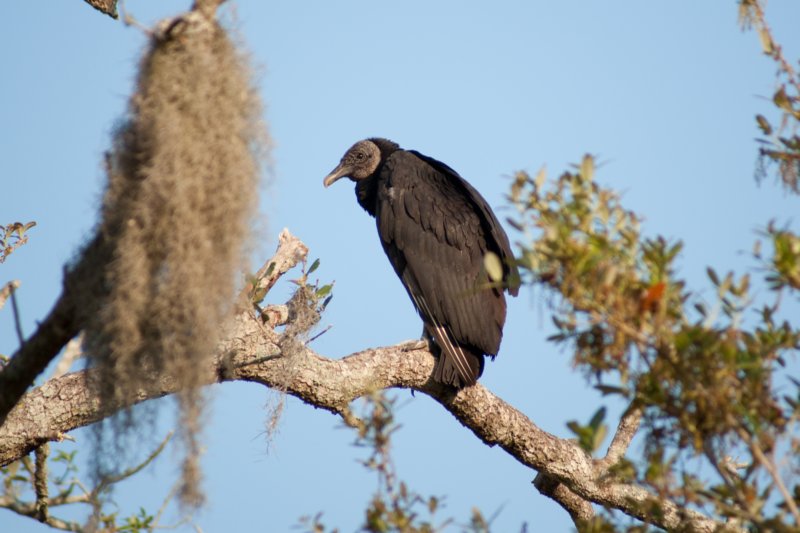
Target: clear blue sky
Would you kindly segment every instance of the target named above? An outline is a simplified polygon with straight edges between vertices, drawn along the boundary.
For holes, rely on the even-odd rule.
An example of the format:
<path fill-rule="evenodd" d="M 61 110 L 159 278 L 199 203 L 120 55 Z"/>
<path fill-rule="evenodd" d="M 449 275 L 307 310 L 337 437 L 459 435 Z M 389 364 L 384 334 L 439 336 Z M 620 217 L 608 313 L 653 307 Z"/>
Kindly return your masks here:
<path fill-rule="evenodd" d="M 546 165 L 553 176 L 589 151 L 604 162 L 597 179 L 623 192 L 626 205 L 645 217 L 644 231 L 686 241 L 679 273 L 710 296 L 704 267 L 745 269 L 756 230 L 773 218 L 785 221 L 797 216 L 797 199 L 787 198 L 770 182 L 758 186 L 753 179 L 756 157 L 754 114 L 769 112 L 775 66 L 760 53 L 757 35 L 738 30 L 735 2 L 544 2 L 540 1 L 270 2 L 243 0 L 235 4 L 243 38 L 261 72 L 260 83 L 274 144 L 274 172 L 260 192 L 264 225 L 254 263 L 268 257 L 283 226 L 300 236 L 322 262 L 318 277 L 336 281 L 335 296 L 322 322 L 334 327 L 313 345 L 321 353 L 335 358 L 368 347 L 392 344 L 418 336 L 422 325 L 380 249 L 372 220 L 357 206 L 349 181 L 324 190 L 320 181 L 356 139 L 381 135 L 444 161 L 473 183 L 504 218 L 504 195 L 512 172 Z M 62 267 L 87 237 L 95 221 L 102 185 L 101 158 L 115 120 L 124 110 L 144 38 L 139 31 L 103 17 L 78 0 L 46 3 L 10 0 L 0 21 L 0 125 L 0 222 L 37 220 L 30 242 L 0 267 L 0 283 L 19 278 L 24 331 L 30 333 L 59 294 Z M 206 484 L 211 504 L 195 518 L 202 531 L 289 531 L 301 515 L 323 512 L 325 523 L 353 532 L 376 483 L 355 461 L 364 454 L 351 445 L 354 435 L 333 416 L 290 399 L 276 436 L 268 447 L 264 435 L 268 404 L 277 398 L 260 386 L 241 383 L 215 387 L 207 427 Z M 494 531 L 516 531 L 527 521 L 530 531 L 570 531 L 568 515 L 530 486 L 535 474 L 496 449 L 487 448 L 427 397 L 400 392 L 400 430 L 394 443 L 399 475 L 423 495 L 446 495 L 444 514 L 465 522 L 473 505 L 489 516 L 497 512 Z M 550 432 L 567 437 L 566 420 L 587 420 L 603 401 L 569 365 L 568 355 L 545 342 L 550 326 L 542 295 L 523 292 L 512 304 L 500 357 L 488 365 L 481 382 Z M 155 510 L 177 474 L 173 455 L 167 453 L 155 466 L 115 493 L 124 515 L 141 505 Z M 800 2 L 771 0 L 766 12 L 790 59 L 800 57 Z M 128 10 L 145 24 L 189 6 L 190 1 L 128 2 Z M 11 354 L 17 348 L 9 306 L 0 311 L 0 353 Z M 0 509 L 0 531 L 39 532 L 47 529 Z M 269 298 L 279 302 L 289 294 L 284 286 Z M 86 432 L 75 433 L 80 443 L 87 443 Z"/>

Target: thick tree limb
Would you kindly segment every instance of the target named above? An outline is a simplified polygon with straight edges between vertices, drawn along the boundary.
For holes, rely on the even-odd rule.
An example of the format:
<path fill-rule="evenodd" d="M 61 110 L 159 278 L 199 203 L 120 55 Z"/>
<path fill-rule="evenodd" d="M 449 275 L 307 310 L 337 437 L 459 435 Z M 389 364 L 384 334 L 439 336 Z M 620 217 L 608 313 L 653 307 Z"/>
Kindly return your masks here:
<path fill-rule="evenodd" d="M 600 461 L 595 461 L 570 440 L 558 438 L 542 430 L 523 414 L 479 384 L 457 392 L 430 380 L 435 358 L 425 349 L 410 350 L 404 345 L 365 350 L 339 360 L 325 358 L 292 339 L 278 334 L 249 306 L 243 306 L 233 319 L 226 340 L 219 344 L 217 361 L 207 374 L 206 383 L 229 381 L 249 381 L 286 392 L 313 406 L 347 417 L 349 404 L 355 399 L 380 389 L 403 388 L 425 393 L 439 403 L 485 444 L 500 447 L 524 465 L 536 470 L 573 495 L 569 496 L 560 489 L 552 491 L 562 505 L 570 498 L 575 516 L 588 517 L 588 502 L 593 502 L 668 529 L 690 526 L 692 531 L 713 531 L 719 524 L 697 513 L 683 509 L 637 486 L 613 482 Z M 25 395 L 0 428 L 0 466 L 19 459 L 44 442 L 61 438 L 68 431 L 97 421 L 126 406 L 102 404 L 93 385 L 97 373 L 90 370 L 65 375 L 49 381 Z M 176 392 L 178 383 L 167 375 L 153 378 L 132 402 L 136 403 Z M 278 254 L 270 261 L 279 262 L 288 257 L 286 266 L 305 257 L 301 241 L 284 232 Z M 278 268 L 264 270 L 273 275 Z M 586 502 L 578 505 L 576 497 Z"/>
<path fill-rule="evenodd" d="M 35 380 L 65 345 L 69 341 L 80 332 L 81 319 L 88 310 L 80 307 L 80 303 L 92 299 L 86 296 L 100 286 L 97 277 L 99 270 L 98 265 L 105 264 L 109 257 L 110 252 L 101 237 L 96 237 L 85 249 L 80 261 L 76 266 L 65 273 L 63 292 L 51 311 L 34 333 L 11 358 L 9 362 L 0 373 L 0 426 L 9 412 Z"/>
<path fill-rule="evenodd" d="M 712 531 L 716 524 L 693 513 L 685 512 L 636 486 L 600 482 L 601 475 L 591 458 L 570 441 L 558 438 L 540 429 L 524 415 L 479 385 L 455 393 L 429 380 L 435 362 L 430 353 L 420 350 L 408 352 L 401 346 L 366 350 L 340 360 L 327 359 L 307 350 L 299 355 L 262 360 L 261 354 L 275 350 L 277 337 L 266 336 L 255 319 L 247 319 L 238 325 L 239 337 L 230 339 L 229 363 L 219 363 L 216 373 L 224 381 L 244 380 L 283 390 L 309 404 L 337 413 L 345 413 L 351 401 L 374 390 L 392 387 L 410 388 L 427 394 L 436 400 L 485 443 L 490 446 L 499 445 L 524 465 L 538 470 L 557 480 L 583 499 L 621 510 L 625 513 L 662 527 L 675 528 L 691 519 L 695 519 L 694 531 Z M 52 380 L 27 394 L 13 411 L 0 431 L 0 465 L 21 457 L 42 442 L 54 440 L 67 431 L 97 421 L 119 406 L 107 406 L 105 412 L 91 386 L 96 376 L 92 371 L 83 371 Z M 153 380 L 152 387 L 141 391 L 137 401 L 160 397 L 176 391 L 176 382 L 166 377 Z M 652 509 L 655 504 L 662 505 L 663 517 L 654 516 Z M 218 380 L 209 373 L 209 383 Z M 258 364 L 247 364 L 261 358 Z"/>
<path fill-rule="evenodd" d="M 713 531 L 717 524 L 690 511 L 685 511 L 637 486 L 599 481 L 604 473 L 574 442 L 558 438 L 538 428 L 532 421 L 479 384 L 456 393 L 429 380 L 435 360 L 431 354 L 423 350 L 405 351 L 402 345 L 366 350 L 337 361 L 325 358 L 309 350 L 291 357 L 263 358 L 263 353 L 275 351 L 277 337 L 265 336 L 255 318 L 244 320 L 238 325 L 239 337 L 229 339 L 228 363 L 220 362 L 215 372 L 219 379 L 209 372 L 209 381 L 251 381 L 273 388 L 278 388 L 314 406 L 336 413 L 345 413 L 351 401 L 374 390 L 395 387 L 407 388 L 429 394 L 488 446 L 499 445 L 521 463 L 557 480 L 583 499 L 616 509 L 661 527 L 674 528 L 694 520 L 693 531 Z M 91 385 L 96 376 L 92 371 L 83 371 L 52 380 L 27 394 L 10 414 L 6 423 L 0 430 L 0 465 L 21 457 L 42 442 L 54 440 L 67 431 L 96 421 L 120 406 L 107 406 L 106 411 L 100 410 L 100 402 Z M 176 382 L 166 377 L 153 380 L 152 387 L 141 391 L 137 401 L 160 397 L 177 391 Z M 656 505 L 661 506 L 663 517 L 651 512 Z M 247 364 L 259 358 L 259 363 Z"/>

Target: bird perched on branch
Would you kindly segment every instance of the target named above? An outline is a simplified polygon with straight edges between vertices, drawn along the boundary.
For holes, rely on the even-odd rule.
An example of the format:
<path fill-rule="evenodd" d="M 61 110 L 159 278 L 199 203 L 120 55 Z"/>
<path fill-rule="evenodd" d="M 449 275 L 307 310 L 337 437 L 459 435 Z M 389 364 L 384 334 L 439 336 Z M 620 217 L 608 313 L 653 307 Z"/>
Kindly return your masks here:
<path fill-rule="evenodd" d="M 496 356 L 499 350 L 506 313 L 505 291 L 517 295 L 519 278 L 507 236 L 488 204 L 476 190 L 447 165 L 415 151 L 401 149 L 398 144 L 383 138 L 370 138 L 356 143 L 344 155 L 339 164 L 324 180 L 325 187 L 344 177 L 354 180 L 358 203 L 375 218 L 382 246 L 424 323 L 423 336 L 434 343 L 434 352 L 438 357 L 433 377 L 438 382 L 460 388 L 474 384 L 483 371 L 485 355 Z"/>

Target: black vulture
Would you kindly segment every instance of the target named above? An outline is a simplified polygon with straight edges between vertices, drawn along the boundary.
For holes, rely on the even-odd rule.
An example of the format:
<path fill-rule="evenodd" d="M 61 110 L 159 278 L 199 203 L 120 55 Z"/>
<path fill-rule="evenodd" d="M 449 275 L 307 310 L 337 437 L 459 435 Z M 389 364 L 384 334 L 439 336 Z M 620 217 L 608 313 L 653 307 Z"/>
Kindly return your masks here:
<path fill-rule="evenodd" d="M 438 356 L 433 378 L 438 382 L 460 388 L 474 384 L 483 371 L 484 355 L 495 357 L 499 350 L 506 313 L 504 287 L 514 296 L 518 292 L 518 275 L 507 236 L 485 199 L 468 183 L 446 164 L 382 138 L 371 138 L 357 142 L 345 153 L 339 164 L 324 180 L 325 187 L 346 176 L 355 182 L 358 203 L 375 218 L 382 246 L 424 323 L 423 336 L 434 343 L 434 352 Z M 491 280 L 484 265 L 484 256 L 492 252 L 502 263 L 503 279 L 500 284 Z"/>

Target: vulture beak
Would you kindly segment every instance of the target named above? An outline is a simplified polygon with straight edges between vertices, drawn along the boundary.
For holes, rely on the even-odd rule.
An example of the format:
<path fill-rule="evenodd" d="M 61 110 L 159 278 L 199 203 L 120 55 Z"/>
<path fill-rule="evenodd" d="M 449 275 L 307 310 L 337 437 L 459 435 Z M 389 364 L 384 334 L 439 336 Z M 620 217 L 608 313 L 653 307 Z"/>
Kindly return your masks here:
<path fill-rule="evenodd" d="M 351 172 L 351 168 L 343 163 L 340 163 L 337 167 L 326 176 L 323 181 L 323 184 L 326 188 L 341 178 L 345 177 Z"/>

